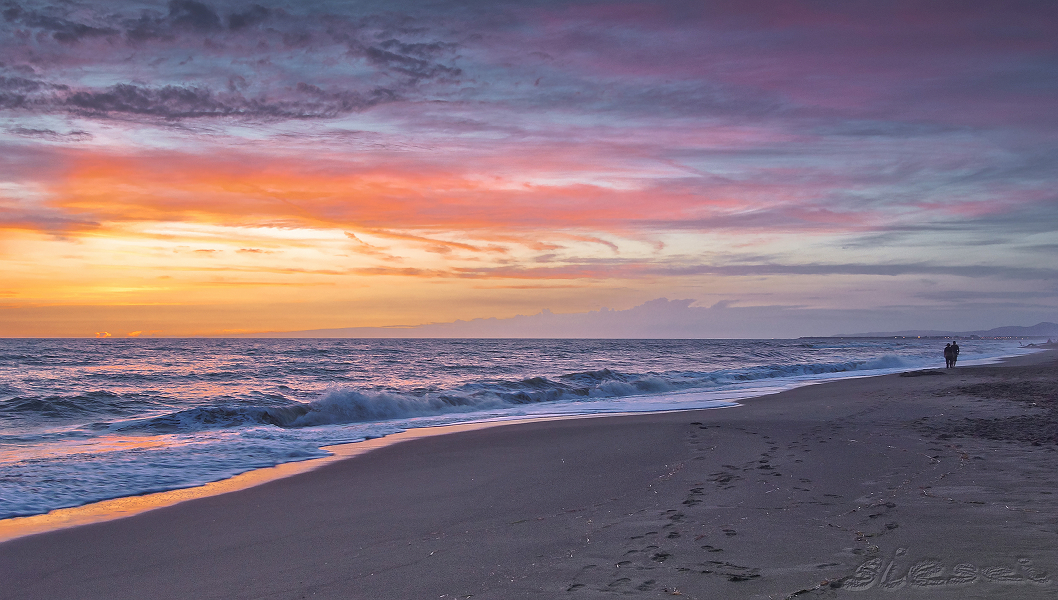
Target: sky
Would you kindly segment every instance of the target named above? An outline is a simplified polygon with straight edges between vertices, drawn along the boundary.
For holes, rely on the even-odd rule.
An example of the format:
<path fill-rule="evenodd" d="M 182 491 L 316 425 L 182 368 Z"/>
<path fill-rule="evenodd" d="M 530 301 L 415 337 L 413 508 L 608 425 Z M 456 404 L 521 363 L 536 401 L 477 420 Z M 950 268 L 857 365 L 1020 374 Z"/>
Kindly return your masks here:
<path fill-rule="evenodd" d="M 699 308 L 694 337 L 783 337 L 922 328 L 964 331 L 1058 319 L 1058 3 L 947 1 L 513 2 L 303 1 L 299 2 L 0 0 L 0 337 L 207 336 L 346 327 L 379 327 L 612 310 L 633 317 L 652 307 Z"/>

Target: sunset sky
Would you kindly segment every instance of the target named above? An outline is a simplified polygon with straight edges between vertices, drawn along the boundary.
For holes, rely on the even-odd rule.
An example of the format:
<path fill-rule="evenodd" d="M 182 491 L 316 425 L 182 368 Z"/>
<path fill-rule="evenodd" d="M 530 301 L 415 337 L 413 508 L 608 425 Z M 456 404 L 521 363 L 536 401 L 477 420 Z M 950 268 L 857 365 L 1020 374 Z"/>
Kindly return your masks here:
<path fill-rule="evenodd" d="M 0 337 L 200 335 L 437 323 L 466 319 L 631 308 L 656 298 L 689 299 L 729 323 L 756 322 L 754 330 L 715 329 L 717 335 L 780 337 L 919 328 L 968 330 L 1058 319 L 1058 2 L 819 2 L 785 1 L 600 2 L 212 1 L 15 1 L 0 2 Z"/>

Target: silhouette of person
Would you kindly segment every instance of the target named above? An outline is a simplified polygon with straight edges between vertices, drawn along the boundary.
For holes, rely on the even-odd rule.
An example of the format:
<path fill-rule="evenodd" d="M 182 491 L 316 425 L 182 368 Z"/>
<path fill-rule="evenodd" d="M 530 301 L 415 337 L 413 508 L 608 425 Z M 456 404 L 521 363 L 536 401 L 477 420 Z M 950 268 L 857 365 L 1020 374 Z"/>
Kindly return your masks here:
<path fill-rule="evenodd" d="M 953 354 L 952 347 L 951 343 L 948 343 L 945 347 L 943 351 L 944 359 L 945 357 L 946 368 L 951 368 L 953 364 L 953 360 L 952 358 Z"/>
<path fill-rule="evenodd" d="M 953 368 L 957 362 L 960 349 L 956 341 L 953 340 L 951 344 L 951 352 L 952 356 L 951 365 Z"/>

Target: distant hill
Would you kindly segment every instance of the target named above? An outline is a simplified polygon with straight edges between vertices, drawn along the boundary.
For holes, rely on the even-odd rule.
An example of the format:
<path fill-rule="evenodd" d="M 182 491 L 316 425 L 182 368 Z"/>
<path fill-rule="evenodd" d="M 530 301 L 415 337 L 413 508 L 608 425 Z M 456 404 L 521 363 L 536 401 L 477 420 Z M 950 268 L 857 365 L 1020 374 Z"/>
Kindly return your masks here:
<path fill-rule="evenodd" d="M 957 332 L 953 331 L 933 330 L 912 330 L 893 332 L 875 332 L 852 334 L 840 334 L 831 337 L 962 337 L 962 338 L 975 336 L 985 338 L 1058 338 L 1058 324 L 1050 322 L 1042 322 L 1032 326 L 1005 326 L 986 330 Z"/>
<path fill-rule="evenodd" d="M 862 314 L 850 311 L 806 310 L 787 307 L 763 306 L 739 307 L 723 300 L 710 306 L 694 306 L 696 300 L 657 298 L 627 309 L 602 308 L 585 312 L 557 313 L 544 309 L 535 314 L 471 319 L 403 326 L 349 327 L 291 331 L 269 331 L 226 335 L 225 337 L 276 338 L 413 338 L 624 339 L 696 339 L 795 338 L 799 336 L 826 337 L 832 332 L 852 329 L 865 322 Z M 840 335 L 834 337 L 940 336 L 945 337 L 1027 337 L 1058 338 L 1058 324 L 1041 323 L 1032 327 L 1005 327 L 976 332 L 920 331 L 880 332 Z"/>

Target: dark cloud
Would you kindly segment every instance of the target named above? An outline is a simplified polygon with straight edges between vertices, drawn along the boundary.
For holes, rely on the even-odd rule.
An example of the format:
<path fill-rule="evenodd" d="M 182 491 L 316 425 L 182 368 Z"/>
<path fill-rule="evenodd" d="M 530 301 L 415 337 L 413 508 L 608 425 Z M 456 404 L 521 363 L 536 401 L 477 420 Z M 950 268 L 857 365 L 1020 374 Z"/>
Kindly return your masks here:
<path fill-rule="evenodd" d="M 163 15 L 152 11 L 145 11 L 137 18 L 131 19 L 111 14 L 97 15 L 97 19 L 112 21 L 105 23 L 89 24 L 75 20 L 62 12 L 70 10 L 62 5 L 48 7 L 44 12 L 26 9 L 16 4 L 11 4 L 1 13 L 7 22 L 28 28 L 50 33 L 55 40 L 65 44 L 73 44 L 87 38 L 124 35 L 129 41 L 136 42 L 173 39 L 177 30 L 201 33 L 215 32 L 222 29 L 220 17 L 212 8 L 205 4 L 191 0 L 172 0 L 168 5 L 168 13 Z M 234 15 L 237 21 L 240 16 L 244 22 L 258 14 L 252 8 L 243 15 Z"/>
<path fill-rule="evenodd" d="M 126 19 L 122 22 L 126 37 L 130 42 L 138 43 L 175 40 L 180 33 L 206 35 L 219 33 L 225 30 L 237 31 L 250 28 L 266 21 L 275 13 L 268 8 L 255 4 L 239 12 L 231 12 L 226 16 L 227 28 L 218 12 L 210 5 L 192 0 L 173 0 L 168 5 L 168 14 L 146 12 L 135 19 Z"/>
<path fill-rule="evenodd" d="M 363 111 L 383 103 L 428 96 L 430 84 L 450 85 L 463 71 L 452 65 L 457 45 L 434 37 L 408 16 L 385 12 L 363 15 L 317 14 L 312 5 L 295 14 L 260 4 L 222 7 L 195 0 L 171 0 L 165 11 L 119 7 L 112 13 L 60 4 L 33 11 L 11 3 L 2 13 L 11 34 L 5 44 L 4 23 L 0 22 L 0 50 L 8 55 L 0 66 L 0 110 L 15 109 L 46 113 L 71 113 L 87 117 L 161 118 L 169 120 L 235 117 L 278 119 L 325 118 Z M 85 63 L 121 82 L 102 87 L 79 78 Z M 113 37 L 109 43 L 73 50 L 71 44 L 93 36 Z M 129 66 L 149 67 L 150 77 L 131 78 Z M 333 60 L 341 52 L 353 59 L 335 67 Z M 295 55 L 277 55 L 285 47 L 303 50 Z M 327 68 L 319 63 L 323 58 L 333 61 Z M 76 69 L 63 70 L 63 65 L 76 65 Z M 291 73 L 303 79 L 290 81 Z M 24 66 L 29 73 L 16 72 Z"/>
<path fill-rule="evenodd" d="M 227 20 L 229 29 L 234 30 L 238 30 L 259 24 L 267 20 L 271 13 L 269 9 L 259 5 L 254 5 L 242 12 L 229 14 Z"/>
<path fill-rule="evenodd" d="M 93 137 L 89 132 L 77 130 L 64 133 L 57 132 L 49 129 L 37 129 L 22 127 L 16 127 L 9 130 L 13 134 L 24 137 L 53 140 L 58 141 L 84 141 L 89 140 Z"/>
<path fill-rule="evenodd" d="M 40 89 L 40 83 L 35 81 L 23 78 L 18 78 L 0 77 L 0 109 L 22 108 L 26 106 L 30 98 L 30 94 Z"/>
<path fill-rule="evenodd" d="M 189 29 L 200 32 L 209 32 L 221 29 L 221 23 L 220 18 L 214 10 L 205 4 L 191 0 L 172 0 L 169 4 L 169 11 L 168 20 L 176 27 Z"/>
<path fill-rule="evenodd" d="M 31 93 L 39 91 L 46 86 L 42 81 L 19 77 L 0 77 L 0 90 L 8 92 L 14 92 Z"/>
<path fill-rule="evenodd" d="M 288 48 L 307 48 L 313 43 L 313 35 L 308 31 L 293 31 L 291 32 L 282 32 L 282 44 Z"/>
<path fill-rule="evenodd" d="M 58 93 L 65 93 L 69 86 L 48 83 L 40 80 L 18 77 L 8 77 L 0 76 L 0 109 L 14 109 L 38 107 L 47 103 L 47 99 Z"/>
<path fill-rule="evenodd" d="M 126 84 L 120 84 L 100 92 L 79 91 L 72 94 L 66 100 L 66 105 L 78 112 L 100 115 L 105 115 L 117 113 L 151 115 L 169 118 L 192 117 L 233 114 L 237 109 L 215 99 L 214 95 L 207 90 L 169 86 L 155 89 Z"/>
<path fill-rule="evenodd" d="M 430 79 L 441 76 L 455 77 L 461 75 L 461 70 L 408 55 L 388 51 L 382 48 L 373 46 L 364 49 L 362 53 L 371 63 L 384 69 L 404 74 L 416 80 L 423 79 Z"/>
<path fill-rule="evenodd" d="M 423 59 L 433 58 L 443 53 L 451 51 L 455 49 L 455 44 L 438 42 L 430 43 L 406 43 L 392 38 L 377 45 L 387 51 L 394 52 L 403 55 L 417 57 Z"/>
<path fill-rule="evenodd" d="M 128 40 L 133 43 L 146 42 L 157 40 L 171 40 L 175 39 L 175 35 L 168 29 L 164 20 L 152 17 L 148 15 L 143 15 L 137 20 L 130 20 L 125 23 L 126 28 L 125 35 Z"/>
<path fill-rule="evenodd" d="M 191 118 L 235 117 L 279 119 L 326 118 L 363 111 L 375 106 L 400 100 L 402 95 L 397 90 L 379 86 L 368 87 L 364 90 L 327 90 L 313 84 L 302 82 L 272 94 L 260 94 L 250 97 L 241 91 L 248 87 L 244 78 L 234 76 L 221 92 L 204 85 L 180 85 L 149 86 L 124 83 L 101 89 L 73 89 L 69 86 L 29 78 L 0 76 L 0 109 L 23 109 L 41 112 L 62 112 L 95 117 L 158 117 L 171 120 Z"/>
<path fill-rule="evenodd" d="M 308 84 L 295 86 L 296 96 L 273 100 L 262 98 L 247 98 L 237 93 L 215 93 L 207 88 L 171 86 L 156 88 L 126 84 L 119 84 L 102 91 L 79 91 L 68 95 L 63 102 L 66 109 L 72 112 L 92 116 L 146 116 L 174 119 L 216 117 L 243 117 L 273 119 L 296 118 L 322 118 L 362 111 L 376 105 L 397 100 L 398 96 L 393 90 L 376 88 L 365 93 L 349 91 L 329 92 Z"/>
<path fill-rule="evenodd" d="M 28 27 L 50 32 L 55 40 L 65 44 L 73 44 L 85 38 L 111 36 L 119 34 L 119 30 L 109 27 L 99 27 L 27 10 L 18 5 L 10 5 L 2 13 L 6 21 Z"/>
<path fill-rule="evenodd" d="M 180 32 L 204 34 L 217 32 L 223 29 L 219 15 L 208 5 L 192 0 L 172 0 L 169 4 L 169 13 L 163 16 L 157 13 L 145 12 L 137 19 L 125 20 L 123 24 L 126 38 L 133 43 L 174 40 Z"/>

